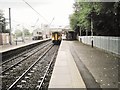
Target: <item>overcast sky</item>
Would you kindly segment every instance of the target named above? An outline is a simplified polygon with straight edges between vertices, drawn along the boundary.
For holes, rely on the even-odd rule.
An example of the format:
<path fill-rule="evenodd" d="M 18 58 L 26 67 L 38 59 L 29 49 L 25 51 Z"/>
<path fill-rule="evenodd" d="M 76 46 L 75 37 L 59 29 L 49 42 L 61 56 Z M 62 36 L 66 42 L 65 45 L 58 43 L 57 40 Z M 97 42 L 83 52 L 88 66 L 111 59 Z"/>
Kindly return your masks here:
<path fill-rule="evenodd" d="M 13 28 L 16 25 L 20 24 L 24 26 L 30 26 L 28 27 L 35 25 L 35 24 L 39 17 L 39 20 L 37 24 L 39 27 L 42 23 L 45 24 L 49 24 L 52 20 L 54 17 L 54 20 L 52 24 L 53 25 L 57 26 L 57 25 L 59 26 L 60 25 L 64 26 L 69 24 L 69 16 L 73 11 L 73 6 L 74 0 L 24 0 L 27 2 L 38 12 L 39 12 L 40 15 L 36 14 L 36 12 L 35 12 L 22 0 L 0 0 L 0 9 L 4 10 L 5 16 L 7 19 L 8 17 L 8 8 L 11 8 L 12 24 Z"/>

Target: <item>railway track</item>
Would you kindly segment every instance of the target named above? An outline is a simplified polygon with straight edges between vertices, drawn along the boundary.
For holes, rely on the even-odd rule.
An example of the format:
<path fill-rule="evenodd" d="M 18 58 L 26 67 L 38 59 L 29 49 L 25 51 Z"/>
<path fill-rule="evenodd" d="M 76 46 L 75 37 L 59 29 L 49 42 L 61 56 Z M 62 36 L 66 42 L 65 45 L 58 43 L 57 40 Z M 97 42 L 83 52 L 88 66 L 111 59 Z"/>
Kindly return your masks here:
<path fill-rule="evenodd" d="M 6 90 L 9 86 L 10 88 L 11 83 L 15 82 L 17 78 L 18 80 L 19 76 L 23 74 L 23 71 L 24 73 L 26 69 L 31 66 L 36 59 L 38 59 L 38 56 L 41 56 L 44 51 L 45 53 L 45 50 L 49 48 L 49 47 L 53 45 L 49 43 L 49 46 L 47 43 L 47 48 L 45 45 L 40 48 L 38 49 L 40 50 L 35 50 L 33 55 L 33 52 L 30 52 L 27 58 L 25 56 L 24 59 L 21 60 L 10 66 L 9 64 L 10 67 L 9 67 L 3 71 L 2 71 L 1 75 L 2 73 L 1 78 L 2 76 L 2 86 L 3 90 Z"/>
<path fill-rule="evenodd" d="M 58 49 L 57 48 L 53 55 L 49 64 L 48 65 L 47 69 L 46 69 L 44 74 L 43 77 L 39 83 L 38 88 L 38 90 L 44 89 L 48 88 L 48 83 L 50 79 L 53 69 L 55 61 L 57 54 Z M 46 83 L 47 81 L 47 85 Z"/>
<path fill-rule="evenodd" d="M 36 90 L 40 90 L 44 88 L 45 89 L 47 88 L 49 79 L 50 79 L 50 75 L 52 71 L 54 64 L 56 55 L 57 55 L 58 46 L 52 46 L 48 48 L 35 62 L 27 69 L 25 70 L 27 71 L 23 72 L 24 73 L 20 75 L 18 79 L 9 86 L 7 90 L 15 89 L 19 90 L 20 89 L 27 89 Z M 46 83 L 47 81 L 47 85 Z"/>
<path fill-rule="evenodd" d="M 29 53 L 29 52 L 34 50 L 41 46 L 46 45 L 44 44 L 49 44 L 51 41 L 47 42 L 46 42 L 34 47 L 23 52 L 12 57 L 6 60 L 1 60 L 4 62 L 0 63 L 0 67 L 1 66 L 11 61 L 20 57 L 25 56 L 23 55 Z"/>
<path fill-rule="evenodd" d="M 48 45 L 52 44 L 51 43 L 50 41 L 49 43 L 47 43 L 44 45 L 40 45 L 31 49 L 24 52 L 10 59 L 8 59 L 8 60 L 3 62 L 0 66 L 2 66 L 2 73 L 0 74 L 3 74 L 17 65 L 28 58 L 32 55 L 33 55 L 37 52 L 41 50 Z"/>

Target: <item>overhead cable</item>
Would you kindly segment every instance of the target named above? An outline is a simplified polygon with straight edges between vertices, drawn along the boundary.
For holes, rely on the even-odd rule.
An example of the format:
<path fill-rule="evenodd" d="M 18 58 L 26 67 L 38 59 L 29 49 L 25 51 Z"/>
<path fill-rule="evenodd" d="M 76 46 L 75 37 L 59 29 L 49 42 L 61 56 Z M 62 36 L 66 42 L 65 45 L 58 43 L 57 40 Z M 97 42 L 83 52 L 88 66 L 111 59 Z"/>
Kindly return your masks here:
<path fill-rule="evenodd" d="M 44 17 L 32 7 L 29 3 L 24 0 L 23 1 L 33 10 L 40 16 L 48 23 L 48 21 L 44 18 L 46 17 Z"/>

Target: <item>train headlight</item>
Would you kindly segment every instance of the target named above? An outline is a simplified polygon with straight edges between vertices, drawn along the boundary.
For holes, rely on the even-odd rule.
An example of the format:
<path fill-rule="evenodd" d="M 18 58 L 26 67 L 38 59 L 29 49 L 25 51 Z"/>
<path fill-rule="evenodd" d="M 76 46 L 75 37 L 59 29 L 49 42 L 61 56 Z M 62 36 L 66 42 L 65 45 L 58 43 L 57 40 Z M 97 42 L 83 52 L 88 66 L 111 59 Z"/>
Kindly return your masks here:
<path fill-rule="evenodd" d="M 54 37 L 52 37 L 52 40 L 54 40 Z"/>

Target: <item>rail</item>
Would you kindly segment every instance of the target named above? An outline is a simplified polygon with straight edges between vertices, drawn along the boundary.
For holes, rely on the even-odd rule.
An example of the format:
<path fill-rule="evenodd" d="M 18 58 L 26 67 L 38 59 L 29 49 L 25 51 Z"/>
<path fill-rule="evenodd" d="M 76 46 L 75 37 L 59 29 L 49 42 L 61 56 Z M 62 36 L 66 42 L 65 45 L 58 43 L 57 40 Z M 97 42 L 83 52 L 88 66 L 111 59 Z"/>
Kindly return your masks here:
<path fill-rule="evenodd" d="M 21 60 L 10 67 L 1 72 L 0 74 L 4 74 L 6 72 L 20 63 L 28 58 L 32 55 L 39 51 L 45 47 L 46 47 L 46 45 L 51 45 L 49 44 L 51 43 L 47 44 L 41 47 L 40 49 L 35 52 L 32 53 L 28 56 L 22 59 Z"/>
<path fill-rule="evenodd" d="M 53 46 L 53 45 L 47 49 L 35 62 L 22 74 L 16 81 L 12 83 L 13 84 L 9 86 L 7 90 L 11 90 L 16 84 L 19 80 L 21 80 L 22 77 L 35 65 L 42 57 L 46 55 L 46 54 Z"/>
<path fill-rule="evenodd" d="M 45 80 L 48 73 L 51 65 L 54 60 L 54 58 L 56 55 L 57 49 L 54 53 L 54 55 L 53 55 L 49 64 L 46 71 L 45 72 L 45 73 L 42 80 L 41 81 L 39 85 L 38 90 L 40 90 L 41 89 L 43 84 L 44 84 L 44 80 Z"/>

